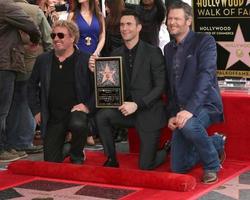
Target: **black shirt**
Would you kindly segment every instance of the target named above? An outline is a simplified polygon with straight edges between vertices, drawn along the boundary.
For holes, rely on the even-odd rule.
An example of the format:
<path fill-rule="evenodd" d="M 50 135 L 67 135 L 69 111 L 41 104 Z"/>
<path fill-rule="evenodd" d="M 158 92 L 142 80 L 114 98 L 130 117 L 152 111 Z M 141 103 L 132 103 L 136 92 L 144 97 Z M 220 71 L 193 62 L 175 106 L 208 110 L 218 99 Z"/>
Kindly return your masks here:
<path fill-rule="evenodd" d="M 139 41 L 132 49 L 128 49 L 125 45 L 125 68 L 126 72 L 128 75 L 129 79 L 129 83 L 125 82 L 125 100 L 128 101 L 133 101 L 137 104 L 138 108 L 141 108 L 146 105 L 145 104 L 142 99 L 141 99 L 137 101 L 133 100 L 130 91 L 130 83 L 132 76 L 132 75 L 134 64 L 135 59 L 139 43 Z M 139 58 L 142 59 L 144 58 Z"/>
<path fill-rule="evenodd" d="M 133 68 L 135 59 L 138 46 L 139 42 L 131 49 L 128 49 L 125 45 L 125 62 L 127 74 L 129 75 L 129 81 L 131 80 Z"/>
<path fill-rule="evenodd" d="M 49 121 L 55 123 L 59 122 L 62 120 L 64 120 L 71 111 L 72 107 L 77 104 L 76 92 L 75 87 L 75 72 L 74 70 L 76 53 L 74 52 L 72 55 L 67 58 L 62 62 L 60 62 L 58 58 L 54 55 L 53 60 L 51 71 L 51 75 L 49 95 L 49 104 L 50 116 Z"/>

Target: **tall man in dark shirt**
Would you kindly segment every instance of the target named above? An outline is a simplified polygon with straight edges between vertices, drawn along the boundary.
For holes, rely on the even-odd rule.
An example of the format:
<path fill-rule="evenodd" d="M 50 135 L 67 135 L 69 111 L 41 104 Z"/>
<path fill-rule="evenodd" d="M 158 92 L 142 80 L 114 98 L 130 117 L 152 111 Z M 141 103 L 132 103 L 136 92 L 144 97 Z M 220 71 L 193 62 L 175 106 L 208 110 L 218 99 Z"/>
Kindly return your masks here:
<path fill-rule="evenodd" d="M 41 125 L 41 129 L 44 141 L 44 161 L 62 162 L 64 158 L 62 151 L 67 131 L 72 133 L 71 149 L 69 154 L 72 162 L 79 164 L 83 163 L 84 158 L 82 152 L 86 141 L 88 130 L 88 118 L 87 114 L 90 112 L 91 102 L 91 95 L 90 78 L 91 74 L 88 68 L 88 64 L 89 56 L 86 54 L 75 49 L 75 45 L 79 38 L 79 32 L 77 27 L 73 22 L 63 21 L 59 21 L 53 24 L 51 38 L 52 36 L 54 50 L 43 54 L 38 57 L 34 66 L 32 74 L 29 81 L 28 92 L 29 105 L 37 123 Z"/>
<path fill-rule="evenodd" d="M 161 98 L 164 88 L 165 79 L 164 62 L 161 50 L 157 47 L 152 46 L 140 40 L 139 36 L 142 26 L 136 12 L 131 10 L 124 10 L 120 22 L 120 30 L 124 41 L 124 45 L 113 52 L 111 56 L 122 56 L 124 69 L 125 102 L 117 109 L 101 109 L 97 114 L 96 119 L 99 132 L 104 148 L 106 154 L 108 158 L 104 165 L 110 167 L 118 167 L 119 165 L 116 157 L 115 144 L 112 135 L 112 126 L 117 125 L 128 127 L 135 127 L 139 133 L 140 141 L 140 150 L 139 167 L 142 169 L 153 169 L 163 163 L 166 157 L 167 151 L 164 149 L 157 151 L 160 134 L 160 129 L 165 125 L 166 119 Z M 91 58 L 90 68 L 94 66 L 94 59 Z"/>
<path fill-rule="evenodd" d="M 202 180 L 205 184 L 210 184 L 217 181 L 217 173 L 220 169 L 220 158 L 222 162 L 222 157 L 224 150 L 224 144 L 225 136 L 217 134 L 209 137 L 207 133 L 206 128 L 213 123 L 223 121 L 223 108 L 219 89 L 216 74 L 216 64 L 217 58 L 216 43 L 213 37 L 206 34 L 196 33 L 189 29 L 192 22 L 192 9 L 188 4 L 181 1 L 177 1 L 168 6 L 167 25 L 169 32 L 174 39 L 165 46 L 164 50 L 166 69 L 170 92 L 169 99 L 169 110 L 170 118 L 168 122 L 168 127 L 173 130 L 171 149 L 171 170 L 177 173 L 187 173 L 196 163 L 201 162 L 204 169 L 204 174 Z"/>

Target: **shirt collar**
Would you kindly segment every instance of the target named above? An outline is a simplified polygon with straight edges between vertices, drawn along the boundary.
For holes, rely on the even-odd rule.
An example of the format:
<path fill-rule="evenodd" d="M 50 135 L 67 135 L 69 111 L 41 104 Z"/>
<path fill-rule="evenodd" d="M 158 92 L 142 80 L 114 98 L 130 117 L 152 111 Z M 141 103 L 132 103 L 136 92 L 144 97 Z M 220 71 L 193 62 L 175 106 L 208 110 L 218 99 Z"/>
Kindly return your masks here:
<path fill-rule="evenodd" d="M 181 41 L 177 44 L 175 40 L 172 40 L 172 44 L 174 48 L 175 46 L 177 49 L 178 46 L 182 46 L 186 44 L 189 40 L 193 34 L 194 32 L 191 30 L 189 30 L 188 34 L 181 40 L 183 41 Z"/>
<path fill-rule="evenodd" d="M 135 53 L 139 45 L 140 41 L 138 41 L 136 45 L 131 49 L 128 49 L 125 44 L 125 52 L 127 53 L 131 52 L 129 53 Z"/>

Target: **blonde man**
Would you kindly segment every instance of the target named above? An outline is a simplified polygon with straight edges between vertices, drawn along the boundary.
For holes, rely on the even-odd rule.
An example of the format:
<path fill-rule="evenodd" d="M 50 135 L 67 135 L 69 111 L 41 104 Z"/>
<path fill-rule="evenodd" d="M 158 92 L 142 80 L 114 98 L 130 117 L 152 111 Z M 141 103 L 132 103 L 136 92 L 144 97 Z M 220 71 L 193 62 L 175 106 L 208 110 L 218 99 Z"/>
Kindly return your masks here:
<path fill-rule="evenodd" d="M 89 56 L 75 48 L 75 45 L 79 38 L 79 31 L 74 22 L 60 20 L 55 22 L 52 28 L 51 39 L 52 37 L 54 50 L 43 54 L 38 57 L 34 66 L 32 74 L 29 82 L 28 93 L 29 105 L 37 123 L 41 125 L 41 129 L 44 141 L 44 161 L 61 162 L 64 160 L 64 156 L 62 152 L 66 134 L 69 130 L 72 134 L 71 148 L 69 154 L 71 163 L 82 164 L 84 160 L 84 157 L 82 152 L 86 141 L 88 130 L 88 113 L 90 112 L 91 102 L 91 96 L 90 73 L 88 69 L 88 64 Z"/>

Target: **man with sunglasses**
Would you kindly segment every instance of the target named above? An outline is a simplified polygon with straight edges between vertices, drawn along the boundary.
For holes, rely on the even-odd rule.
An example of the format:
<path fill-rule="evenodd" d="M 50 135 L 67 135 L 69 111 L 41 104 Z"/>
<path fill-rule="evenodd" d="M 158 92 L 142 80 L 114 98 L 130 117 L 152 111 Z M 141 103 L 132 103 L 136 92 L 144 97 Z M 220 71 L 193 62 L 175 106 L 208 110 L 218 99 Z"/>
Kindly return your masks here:
<path fill-rule="evenodd" d="M 79 38 L 79 32 L 75 23 L 67 21 L 60 20 L 55 22 L 52 28 L 51 39 L 52 37 L 54 50 L 43 54 L 38 57 L 34 66 L 28 87 L 28 93 L 29 105 L 37 123 L 41 125 L 41 130 L 44 142 L 44 161 L 61 162 L 64 160 L 63 147 L 66 135 L 69 130 L 72 134 L 71 147 L 69 154 L 72 163 L 80 164 L 84 162 L 83 149 L 86 141 L 88 130 L 88 114 L 92 106 L 91 96 L 92 92 L 91 87 L 91 76 L 88 66 L 89 55 L 79 51 L 75 46 Z"/>

